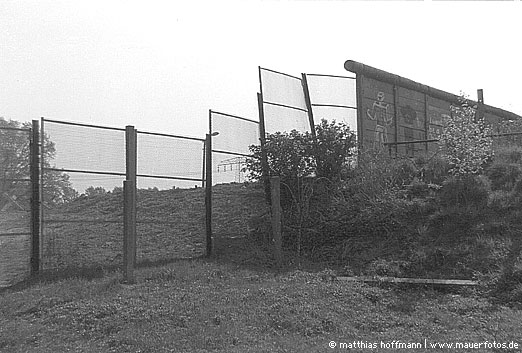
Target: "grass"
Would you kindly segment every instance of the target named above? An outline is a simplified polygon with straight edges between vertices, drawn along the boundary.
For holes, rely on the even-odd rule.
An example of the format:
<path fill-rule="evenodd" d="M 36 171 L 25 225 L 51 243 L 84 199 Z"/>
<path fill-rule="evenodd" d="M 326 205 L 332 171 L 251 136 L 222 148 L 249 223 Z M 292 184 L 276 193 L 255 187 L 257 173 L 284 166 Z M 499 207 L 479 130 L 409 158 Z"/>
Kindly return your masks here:
<path fill-rule="evenodd" d="M 42 260 L 44 269 L 61 269 L 85 267 L 113 267 L 121 264 L 123 233 L 123 196 L 121 191 L 87 197 L 83 196 L 67 204 L 45 210 Z M 152 263 L 184 258 L 195 258 L 203 255 L 205 251 L 205 217 L 204 190 L 200 188 L 195 189 L 147 190 L 139 190 L 137 197 L 137 263 Z M 217 237 L 224 233 L 229 237 L 244 236 L 248 227 L 248 222 L 252 215 L 265 212 L 264 197 L 261 188 L 254 185 L 231 185 L 215 185 L 213 192 L 213 215 L 214 233 Z"/>
<path fill-rule="evenodd" d="M 282 273 L 267 269 L 261 261 L 271 261 L 263 251 L 245 239 L 233 241 L 222 249 L 219 256 L 209 259 L 183 260 L 160 267 L 142 268 L 137 271 L 137 284 L 122 285 L 120 272 L 109 272 L 100 278 L 75 277 L 58 280 L 42 280 L 0 292 L 0 352 L 7 352 L 307 352 L 333 351 L 326 345 L 331 341 L 342 342 L 425 342 L 478 342 L 489 341 L 522 343 L 522 329 L 521 310 L 493 304 L 472 291 L 438 291 L 432 288 L 396 287 L 381 287 L 333 280 L 328 271 L 312 272 L 294 268 Z M 492 350 L 473 350 L 477 352 L 488 352 Z M 388 351 L 378 348 L 376 352 Z"/>
<path fill-rule="evenodd" d="M 132 285 L 124 284 L 116 266 L 66 268 L 60 273 L 46 273 L 0 292 L 0 352 L 290 352 L 319 352 L 336 351 L 327 347 L 330 341 L 347 343 L 357 341 L 367 344 L 396 341 L 407 342 L 494 342 L 515 342 L 522 346 L 522 308 L 507 306 L 487 295 L 486 288 L 473 289 L 364 284 L 336 281 L 328 265 L 312 263 L 286 252 L 283 269 L 273 266 L 274 262 L 269 253 L 252 238 L 258 233 L 263 233 L 263 220 L 266 215 L 262 189 L 253 186 L 221 185 L 214 192 L 214 252 L 211 258 L 180 259 L 176 254 L 169 256 L 171 249 L 154 230 L 154 223 L 144 221 L 141 232 L 152 243 L 137 250 L 143 255 L 148 248 L 153 252 L 142 258 L 136 273 L 137 281 Z M 169 217 L 170 207 L 194 222 L 199 203 L 194 201 L 198 189 L 186 192 L 178 190 L 143 192 L 141 196 L 142 220 Z M 69 217 L 85 214 L 98 217 L 109 216 L 117 203 L 109 195 L 94 201 L 86 199 L 67 211 Z M 83 239 L 101 230 L 97 228 L 87 228 L 73 232 L 74 223 L 62 223 L 70 236 L 69 241 Z M 188 227 L 171 230 L 171 234 L 184 234 L 190 243 Z M 91 261 L 97 253 L 76 245 Z M 106 232 L 116 237 L 120 231 L 108 228 Z M 442 352 L 459 352 L 455 349 L 436 349 Z M 491 352 L 491 349 L 474 349 L 473 352 Z M 379 346 L 372 351 L 382 352 L 389 351 Z M 365 348 L 357 348 L 350 351 L 363 352 Z M 485 247 L 492 247 L 484 237 Z M 105 254 L 99 246 L 98 254 Z"/>

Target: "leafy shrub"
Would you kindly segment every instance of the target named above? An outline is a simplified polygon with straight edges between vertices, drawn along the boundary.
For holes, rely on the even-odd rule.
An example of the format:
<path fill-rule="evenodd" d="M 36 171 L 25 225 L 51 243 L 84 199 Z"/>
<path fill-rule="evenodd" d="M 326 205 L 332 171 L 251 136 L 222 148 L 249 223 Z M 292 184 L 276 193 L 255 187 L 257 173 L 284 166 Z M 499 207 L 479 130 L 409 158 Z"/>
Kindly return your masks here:
<path fill-rule="evenodd" d="M 479 174 L 485 164 L 490 158 L 492 154 L 492 141 L 491 132 L 484 119 L 477 116 L 475 108 L 469 105 L 464 96 L 460 97 L 460 105 L 452 106 L 451 108 L 452 118 L 445 120 L 442 132 L 439 137 L 439 145 L 451 167 L 449 171 L 452 175 L 459 176 L 463 176 L 471 174 Z"/>
<path fill-rule="evenodd" d="M 290 132 L 277 132 L 273 134 L 267 134 L 265 144 L 263 148 L 259 145 L 253 145 L 249 147 L 253 157 L 247 159 L 245 169 L 249 171 L 250 179 L 257 181 L 261 180 L 263 175 L 263 155 L 266 154 L 267 164 L 270 175 L 276 175 L 285 181 L 294 181 L 298 178 L 309 176 L 313 174 L 315 170 L 315 163 L 313 159 L 312 146 L 312 137 L 308 132 L 304 133 L 293 130 Z"/>
<path fill-rule="evenodd" d="M 256 145 L 250 146 L 252 157 L 247 160 L 245 169 L 249 171 L 252 180 L 261 180 L 263 172 L 262 160 L 265 153 L 270 175 L 282 177 L 280 179 L 288 184 L 295 184 L 299 178 L 314 176 L 327 178 L 332 180 L 340 178 L 343 172 L 350 162 L 350 158 L 354 155 L 356 145 L 355 136 L 346 124 L 333 122 L 329 123 L 324 119 L 316 127 L 316 136 L 315 140 L 309 132 L 302 133 L 295 130 L 288 132 L 277 132 L 273 134 L 267 134 L 265 143 L 263 147 Z"/>
<path fill-rule="evenodd" d="M 90 186 L 85 190 L 85 194 L 86 196 L 91 197 L 100 195 L 104 195 L 108 192 L 102 187 L 98 187 Z"/>
<path fill-rule="evenodd" d="M 355 152 L 356 142 L 356 137 L 346 124 L 333 121 L 329 123 L 323 119 L 316 127 L 316 143 L 314 143 L 312 148 L 313 154 L 316 160 L 316 172 L 317 176 L 333 180 L 339 179 L 342 175 Z"/>

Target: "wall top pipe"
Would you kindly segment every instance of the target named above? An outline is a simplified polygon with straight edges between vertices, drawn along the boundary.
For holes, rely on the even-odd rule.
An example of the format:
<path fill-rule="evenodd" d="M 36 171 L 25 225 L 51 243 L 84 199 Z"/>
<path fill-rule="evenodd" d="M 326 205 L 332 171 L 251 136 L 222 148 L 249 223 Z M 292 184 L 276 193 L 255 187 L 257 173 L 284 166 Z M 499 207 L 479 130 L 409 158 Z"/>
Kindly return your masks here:
<path fill-rule="evenodd" d="M 423 93 L 435 98 L 447 101 L 455 104 L 459 103 L 459 96 L 417 82 L 383 70 L 351 60 L 347 60 L 344 64 L 345 69 L 348 71 L 381 81 Z M 522 117 L 514 113 L 495 107 L 484 104 L 484 112 L 492 114 L 507 120 L 515 120 L 522 119 Z M 473 104 L 477 104 L 477 101 L 469 100 Z"/>

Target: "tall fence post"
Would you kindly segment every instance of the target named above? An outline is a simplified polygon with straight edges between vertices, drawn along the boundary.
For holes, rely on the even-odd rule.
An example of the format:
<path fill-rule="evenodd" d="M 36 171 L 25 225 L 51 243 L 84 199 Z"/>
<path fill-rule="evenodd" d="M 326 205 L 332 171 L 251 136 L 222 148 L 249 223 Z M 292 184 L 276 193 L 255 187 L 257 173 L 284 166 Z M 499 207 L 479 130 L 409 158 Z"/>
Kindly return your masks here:
<path fill-rule="evenodd" d="M 311 100 L 310 96 L 308 83 L 306 74 L 302 72 L 302 85 L 304 94 L 305 102 L 307 109 L 307 113 L 308 115 L 311 134 L 314 142 L 316 142 L 316 134 L 314 118 L 313 113 Z"/>
<path fill-rule="evenodd" d="M 126 126 L 126 179 L 123 184 L 124 190 L 124 230 L 123 253 L 123 267 L 124 281 L 128 283 L 135 283 L 135 277 L 134 270 L 136 262 L 136 198 L 137 150 L 137 134 L 134 126 Z"/>
<path fill-rule="evenodd" d="M 206 134 L 205 146 L 206 150 L 205 169 L 206 173 L 205 180 L 205 196 L 206 218 L 206 257 L 211 256 L 212 252 L 212 143 L 211 141 L 212 135 L 210 130 L 210 133 Z"/>
<path fill-rule="evenodd" d="M 31 270 L 31 274 L 37 274 L 40 270 L 40 163 L 40 147 L 39 120 L 33 120 L 30 141 L 30 169 L 31 191 L 31 255 L 30 260 Z"/>
<path fill-rule="evenodd" d="M 269 204 L 271 203 L 270 190 L 270 179 L 269 175 L 270 173 L 269 168 L 268 159 L 265 147 L 266 141 L 266 135 L 264 115 L 264 110 L 262 93 L 257 93 L 258 108 L 259 114 L 259 129 L 261 152 L 261 159 L 262 177 L 264 186 L 265 196 L 267 203 Z"/>
<path fill-rule="evenodd" d="M 201 185 L 203 189 L 205 186 L 206 168 L 206 139 L 203 144 L 203 149 L 202 147 L 203 152 L 203 156 L 202 161 L 203 159 L 202 172 L 202 183 Z"/>
<path fill-rule="evenodd" d="M 280 192 L 280 177 L 276 176 L 270 178 L 271 196 L 271 213 L 272 235 L 274 254 L 277 266 L 281 266 L 282 260 L 282 234 L 281 215 Z"/>

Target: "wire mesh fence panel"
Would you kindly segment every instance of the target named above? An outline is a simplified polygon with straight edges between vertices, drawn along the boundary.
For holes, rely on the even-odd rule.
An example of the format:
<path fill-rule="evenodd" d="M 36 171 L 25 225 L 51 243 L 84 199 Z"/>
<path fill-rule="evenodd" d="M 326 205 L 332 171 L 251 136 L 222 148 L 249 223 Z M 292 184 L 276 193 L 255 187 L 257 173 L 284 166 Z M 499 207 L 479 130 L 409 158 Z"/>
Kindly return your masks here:
<path fill-rule="evenodd" d="M 356 82 L 355 77 L 344 77 L 325 75 L 307 74 L 308 88 L 312 105 L 316 104 L 329 105 L 357 108 L 356 97 Z"/>
<path fill-rule="evenodd" d="M 116 187 L 111 190 L 105 190 L 102 185 L 116 182 L 114 177 L 97 175 L 95 180 L 91 180 L 91 187 L 84 193 L 72 199 L 60 203 L 46 202 L 43 210 L 42 243 L 42 266 L 44 270 L 66 268 L 86 268 L 99 266 L 112 267 L 121 264 L 123 231 L 123 191 L 121 187 Z M 122 186 L 124 178 L 120 177 L 118 183 Z"/>
<path fill-rule="evenodd" d="M 190 189 L 186 188 L 167 189 L 151 188 L 146 189 L 141 187 L 142 182 L 146 180 L 147 185 L 162 180 L 138 177 L 137 210 L 137 263 L 144 263 L 158 262 L 184 258 L 193 258 L 203 255 L 205 251 L 205 201 L 204 189 L 199 187 Z"/>
<path fill-rule="evenodd" d="M 4 128 L 0 127 L 0 287 L 11 285 L 28 276 L 30 271 L 31 229 L 31 209 L 30 154 L 29 142 L 30 130 Z"/>
<path fill-rule="evenodd" d="M 263 103 L 265 131 L 268 133 L 296 130 L 301 131 L 310 131 L 310 126 L 302 83 L 300 78 L 263 68 L 259 68 Z"/>
<path fill-rule="evenodd" d="M 244 170 L 248 156 L 234 155 L 226 153 L 213 152 L 212 161 L 212 180 L 214 185 L 226 183 L 242 183 L 249 180 L 248 172 Z"/>
<path fill-rule="evenodd" d="M 222 113 L 211 111 L 211 120 L 212 132 L 218 132 L 219 134 L 212 137 L 212 147 L 213 151 L 219 151 L 246 155 L 250 154 L 249 145 L 259 145 L 259 122 Z"/>
<path fill-rule="evenodd" d="M 137 137 L 137 189 L 137 263 L 144 263 L 162 262 L 182 258 L 191 258 L 203 255 L 205 251 L 205 197 L 202 185 L 203 177 L 204 143 L 203 139 L 197 139 L 178 137 L 172 135 L 138 132 Z"/>
<path fill-rule="evenodd" d="M 263 96 L 263 100 L 268 103 L 284 105 L 299 109 L 306 110 L 307 109 L 303 90 L 301 80 L 300 78 L 263 68 L 260 68 L 260 77 Z"/>
<path fill-rule="evenodd" d="M 123 192 L 122 187 L 125 176 L 125 129 L 108 128 L 54 121 L 42 120 L 43 145 L 42 152 L 42 256 L 42 266 L 43 270 L 70 268 L 113 267 L 121 265 L 123 230 Z"/>
<path fill-rule="evenodd" d="M 347 124 L 353 132 L 357 132 L 357 113 L 356 90 L 356 84 L 355 77 L 344 77 L 327 75 L 307 74 L 307 81 L 315 124 L 317 124 L 323 119 L 330 121 L 343 122 Z"/>
<path fill-rule="evenodd" d="M 284 132 L 288 132 L 295 130 L 303 132 L 310 131 L 310 126 L 308 114 L 306 111 L 297 110 L 279 106 L 264 104 L 264 111 L 265 129 L 266 133 Z"/>
<path fill-rule="evenodd" d="M 49 120 L 43 120 L 43 127 L 42 131 L 47 137 L 49 143 L 44 146 L 46 153 L 43 160 L 50 165 L 43 167 L 53 167 L 59 169 L 63 169 L 83 171 L 125 173 L 125 130 L 114 128 L 104 128 L 93 126 L 68 123 Z"/>
<path fill-rule="evenodd" d="M 219 134 L 212 137 L 212 145 L 213 155 L 212 162 L 213 184 L 217 184 L 234 182 L 239 183 L 243 182 L 247 180 L 247 176 L 243 170 L 246 164 L 247 157 L 250 155 L 250 145 L 260 145 L 259 134 L 259 122 L 231 115 L 211 111 L 211 124 L 213 132 L 219 132 Z"/>
<path fill-rule="evenodd" d="M 269 210 L 266 201 L 263 186 L 258 183 L 237 184 L 233 183 L 227 184 L 218 184 L 213 187 L 213 209 L 212 226 L 214 238 L 241 238 L 256 232 L 263 233 L 262 227 L 269 222 L 268 217 Z M 220 241 L 216 241 L 217 247 Z"/>
<path fill-rule="evenodd" d="M 149 175 L 158 177 L 163 176 L 179 180 L 188 179 L 189 182 L 193 179 L 197 182 L 203 178 L 203 151 L 204 145 L 203 140 L 170 136 L 143 132 L 138 132 L 137 141 L 137 172 L 138 176 Z M 179 185 L 185 187 L 192 186 L 196 183 L 192 182 Z M 143 179 L 142 183 L 147 182 Z"/>
<path fill-rule="evenodd" d="M 337 122 L 342 122 L 348 125 L 351 131 L 357 132 L 357 109 L 349 109 L 338 107 L 314 106 L 312 108 L 314 116 L 314 120 L 316 125 L 320 123 L 321 119 L 324 119 L 330 122 L 334 120 Z"/>

